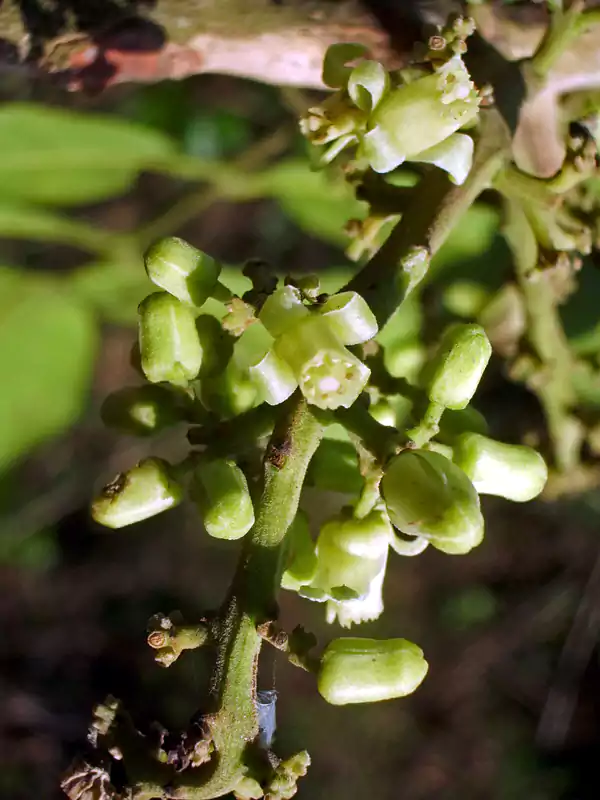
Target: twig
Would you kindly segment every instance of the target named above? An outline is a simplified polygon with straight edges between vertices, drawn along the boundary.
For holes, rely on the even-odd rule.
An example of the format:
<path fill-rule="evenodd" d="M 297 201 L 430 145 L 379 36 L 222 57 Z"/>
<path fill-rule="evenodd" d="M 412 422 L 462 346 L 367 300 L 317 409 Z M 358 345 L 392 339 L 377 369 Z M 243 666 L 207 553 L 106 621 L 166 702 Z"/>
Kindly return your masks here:
<path fill-rule="evenodd" d="M 218 628 L 220 632 L 216 664 L 211 686 L 217 710 L 210 717 L 210 732 L 217 755 L 209 764 L 177 778 L 165 789 L 158 785 L 154 776 L 147 781 L 137 775 L 133 797 L 137 800 L 150 797 L 204 800 L 229 793 L 242 775 L 242 759 L 247 746 L 259 733 L 256 706 L 256 672 L 262 640 L 257 627 L 277 617 L 277 599 L 283 566 L 283 550 L 286 533 L 296 514 L 307 467 L 322 437 L 322 426 L 312 413 L 303 399 L 293 397 L 272 436 L 265 455 L 264 474 L 264 490 L 258 506 L 255 525 L 247 535 L 230 592 L 219 614 Z"/>
<path fill-rule="evenodd" d="M 568 413 L 574 399 L 571 377 L 573 366 L 573 357 L 559 316 L 556 298 L 550 285 L 537 272 L 538 247 L 521 206 L 516 200 L 507 200 L 506 205 L 506 216 L 504 234 L 513 253 L 516 276 L 523 295 L 528 318 L 527 337 L 542 366 L 529 384 L 540 399 L 546 418 L 557 468 L 563 472 L 571 471 L 577 464 L 580 440 L 580 429 L 576 419 Z"/>
<path fill-rule="evenodd" d="M 548 29 L 531 61 L 531 65 L 534 72 L 538 77 L 545 77 L 561 56 L 575 41 L 579 37 L 594 25 L 600 23 L 600 12 L 598 8 L 586 10 L 584 0 L 574 0 L 566 11 L 558 10 L 553 12 Z"/>

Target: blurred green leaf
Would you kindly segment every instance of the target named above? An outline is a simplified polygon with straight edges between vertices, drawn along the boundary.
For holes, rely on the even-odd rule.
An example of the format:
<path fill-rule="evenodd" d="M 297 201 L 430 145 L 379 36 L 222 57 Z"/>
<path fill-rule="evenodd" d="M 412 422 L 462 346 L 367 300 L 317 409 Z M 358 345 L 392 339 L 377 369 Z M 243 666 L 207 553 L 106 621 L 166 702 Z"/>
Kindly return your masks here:
<path fill-rule="evenodd" d="M 238 152 L 249 144 L 251 139 L 251 129 L 248 118 L 223 110 L 216 110 L 211 113 L 195 113 L 187 122 L 183 139 L 183 145 L 186 153 L 204 159 L 216 160 L 228 157 Z"/>
<path fill-rule="evenodd" d="M 426 280 L 436 278 L 443 272 L 460 272 L 462 277 L 472 277 L 487 283 L 506 267 L 508 254 L 499 233 L 500 214 L 498 210 L 482 203 L 477 203 L 471 207 L 453 229 L 445 243 L 432 260 L 431 267 Z"/>
<path fill-rule="evenodd" d="M 30 535 L 24 536 L 0 536 L 0 564 L 8 565 L 19 568 L 40 571 L 49 569 L 57 563 L 59 556 L 57 544 L 54 533 L 51 529 L 42 529 Z"/>
<path fill-rule="evenodd" d="M 148 278 L 143 266 L 142 255 L 138 260 L 111 262 L 92 262 L 72 272 L 67 279 L 69 288 L 76 298 L 90 305 L 97 314 L 105 321 L 116 324 L 129 326 L 136 325 L 138 320 L 137 309 L 140 302 L 156 288 Z M 224 265 L 220 277 L 221 282 L 240 296 L 252 286 L 250 280 L 242 275 L 240 267 Z M 226 310 L 222 303 L 209 299 L 202 308 L 202 312 L 221 318 Z"/>
<path fill-rule="evenodd" d="M 82 222 L 64 217 L 50 210 L 24 204 L 20 202 L 0 202 L 0 236 L 10 238 L 36 240 L 68 244 L 92 251 L 107 248 L 111 239 L 110 233 L 95 229 Z"/>
<path fill-rule="evenodd" d="M 360 474 L 356 450 L 350 442 L 338 439 L 324 438 L 318 448 L 311 462 L 307 475 L 307 484 L 315 486 L 324 491 L 332 491 L 353 494 L 360 492 L 363 484 L 363 480 Z"/>
<path fill-rule="evenodd" d="M 0 394 L 0 471 L 33 447 L 68 427 L 79 415 L 86 396 L 92 371 L 97 340 L 97 331 L 93 316 L 86 308 L 63 290 L 61 285 L 46 280 L 26 277 L 8 268 L 0 268 L 0 374 L 2 378 L 2 390 Z"/>
<path fill-rule="evenodd" d="M 448 627 L 458 629 L 465 629 L 488 622 L 494 617 L 498 610 L 498 604 L 495 596 L 486 586 L 477 585 L 457 591 L 444 602 L 441 611 L 442 620 Z"/>
<path fill-rule="evenodd" d="M 122 325 L 135 325 L 137 321 L 137 309 L 140 302 L 155 288 L 148 278 L 141 261 L 137 264 L 101 262 L 89 264 L 73 272 L 68 278 L 69 286 L 75 297 L 88 303 L 105 321 Z"/>
<path fill-rule="evenodd" d="M 408 342 L 418 340 L 420 336 L 423 322 L 423 312 L 420 300 L 416 291 L 406 299 L 390 318 L 387 323 L 377 336 L 377 341 L 384 347 L 401 342 Z"/>
<path fill-rule="evenodd" d="M 265 193 L 277 200 L 286 215 L 290 218 L 304 231 L 318 238 L 339 246 L 347 246 L 349 239 L 343 230 L 348 220 L 365 216 L 367 205 L 355 199 L 351 188 L 345 181 L 338 179 L 323 171 L 312 171 L 307 159 L 290 159 L 279 163 L 261 175 Z"/>
<path fill-rule="evenodd" d="M 10 103 L 0 109 L 0 197 L 18 199 L 44 203 L 71 204 L 98 201 L 122 192 L 127 189 L 133 179 L 140 170 L 157 166 L 175 154 L 174 144 L 166 137 L 152 130 L 131 122 L 94 114 L 80 114 L 76 112 L 23 103 Z"/>
<path fill-rule="evenodd" d="M 193 112 L 193 103 L 190 91 L 189 82 L 184 80 L 178 81 L 169 80 L 156 83 L 137 86 L 134 93 L 124 98 L 119 105 L 120 111 L 142 125 L 158 130 L 180 141 L 183 139 L 188 122 Z"/>

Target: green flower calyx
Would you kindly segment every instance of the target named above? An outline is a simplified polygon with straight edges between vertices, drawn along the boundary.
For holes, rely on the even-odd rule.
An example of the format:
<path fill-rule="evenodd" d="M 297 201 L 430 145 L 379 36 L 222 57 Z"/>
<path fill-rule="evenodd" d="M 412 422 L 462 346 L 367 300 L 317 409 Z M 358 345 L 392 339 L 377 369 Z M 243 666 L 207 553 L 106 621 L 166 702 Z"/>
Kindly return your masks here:
<path fill-rule="evenodd" d="M 322 657 L 318 677 L 318 690 L 327 702 L 336 705 L 383 701 L 409 695 L 423 682 L 429 667 L 423 656 L 423 651 L 416 645 L 404 639 L 378 640 L 346 637 L 333 640 L 327 647 Z"/>

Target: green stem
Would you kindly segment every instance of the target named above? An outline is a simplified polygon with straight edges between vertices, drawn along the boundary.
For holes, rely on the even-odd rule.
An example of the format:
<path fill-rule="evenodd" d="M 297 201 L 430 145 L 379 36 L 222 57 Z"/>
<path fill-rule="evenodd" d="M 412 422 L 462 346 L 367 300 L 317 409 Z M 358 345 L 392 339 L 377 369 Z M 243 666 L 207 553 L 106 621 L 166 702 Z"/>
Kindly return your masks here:
<path fill-rule="evenodd" d="M 404 299 L 403 284 L 398 275 L 398 264 L 417 246 L 425 247 L 433 255 L 440 249 L 453 228 L 483 190 L 490 186 L 496 174 L 506 160 L 509 152 L 509 142 L 506 127 L 497 110 L 481 112 L 481 127 L 470 174 L 463 185 L 455 187 L 441 170 L 432 170 L 421 182 L 415 190 L 413 200 L 383 246 L 345 288 L 362 294 L 372 308 L 381 329 Z"/>
<path fill-rule="evenodd" d="M 191 781 L 188 773 L 159 796 L 201 800 L 221 796 L 231 791 L 243 773 L 243 757 L 247 746 L 258 734 L 258 724 L 255 704 L 257 664 L 262 640 L 256 626 L 277 617 L 277 599 L 282 570 L 282 553 L 287 531 L 297 511 L 301 490 L 309 463 L 321 439 L 322 427 L 303 399 L 295 397 L 287 403 L 287 412 L 276 427 L 266 452 L 264 470 L 264 490 L 258 508 L 254 527 L 247 535 L 229 597 L 221 612 L 221 636 L 212 687 L 219 704 L 216 713 L 210 717 L 210 726 L 216 752 L 207 767 L 194 770 Z"/>
<path fill-rule="evenodd" d="M 519 203 L 509 199 L 506 203 L 506 220 L 503 232 L 513 253 L 516 275 L 524 300 L 528 318 L 527 334 L 530 344 L 540 361 L 542 368 L 529 383 L 538 396 L 546 417 L 556 465 L 561 472 L 574 469 L 578 461 L 581 432 L 579 424 L 569 412 L 574 400 L 571 377 L 573 368 L 573 357 L 560 320 L 557 301 L 550 284 L 537 271 L 538 250 L 535 236 Z"/>
<path fill-rule="evenodd" d="M 538 77 L 545 77 L 568 47 L 592 26 L 600 22 L 600 9 L 585 10 L 584 0 L 574 0 L 566 11 L 556 10 L 552 15 L 549 27 L 543 39 L 531 60 L 531 64 L 534 72 Z"/>
<path fill-rule="evenodd" d="M 442 416 L 445 410 L 444 406 L 434 402 L 430 402 L 419 425 L 406 432 L 416 447 L 421 448 L 431 439 L 439 433 L 439 424 Z"/>

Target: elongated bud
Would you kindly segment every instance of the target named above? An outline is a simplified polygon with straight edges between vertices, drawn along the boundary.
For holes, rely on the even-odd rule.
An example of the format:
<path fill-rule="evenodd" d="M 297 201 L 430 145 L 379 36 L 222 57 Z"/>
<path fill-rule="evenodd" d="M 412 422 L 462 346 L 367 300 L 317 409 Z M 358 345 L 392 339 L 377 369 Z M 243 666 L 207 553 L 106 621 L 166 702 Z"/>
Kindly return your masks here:
<path fill-rule="evenodd" d="M 185 303 L 195 306 L 202 306 L 211 294 L 218 281 L 221 266 L 212 258 L 183 240 L 175 237 L 170 237 L 158 241 L 149 248 L 145 255 L 145 265 L 148 276 L 154 284 Z"/>
<path fill-rule="evenodd" d="M 491 356 L 491 346 L 483 328 L 475 324 L 458 324 L 450 327 L 444 334 L 437 352 L 424 370 L 423 385 L 431 401 L 445 408 L 462 409 L 468 404 L 475 392 Z"/>
<path fill-rule="evenodd" d="M 310 313 L 308 308 L 304 305 L 300 290 L 293 285 L 287 285 L 278 289 L 267 298 L 259 314 L 259 319 L 272 336 L 276 337 L 288 330 L 301 320 L 308 317 Z"/>
<path fill-rule="evenodd" d="M 328 324 L 320 315 L 312 315 L 307 319 L 302 321 L 282 335 L 277 341 L 275 347 L 275 352 L 289 364 L 302 392 L 309 403 L 323 409 L 347 408 L 355 401 L 368 381 L 370 370 L 346 348 L 340 342 L 330 329 Z"/>
<path fill-rule="evenodd" d="M 378 325 L 373 313 L 364 299 L 357 292 L 348 291 L 330 297 L 318 310 L 342 344 L 350 346 L 366 342 L 373 338 L 378 333 Z"/>
<path fill-rule="evenodd" d="M 139 306 L 139 340 L 142 370 L 150 383 L 167 382 L 184 387 L 199 374 L 203 354 L 191 309 L 167 293 L 160 292 L 149 295 Z"/>
<path fill-rule="evenodd" d="M 117 529 L 147 519 L 175 506 L 181 502 L 183 494 L 181 487 L 172 477 L 170 465 L 164 460 L 157 458 L 149 458 L 140 462 L 137 466 L 126 472 L 120 474 L 103 489 L 99 497 L 93 502 L 91 512 L 94 520 L 107 527 Z"/>
<path fill-rule="evenodd" d="M 391 460 L 381 481 L 381 489 L 392 523 L 403 533 L 428 539 L 435 548 L 450 554 L 465 554 L 483 540 L 484 524 L 477 492 L 463 471 L 441 454 L 423 450 L 406 450 Z"/>
<path fill-rule="evenodd" d="M 284 589 L 297 591 L 300 587 L 310 584 L 314 578 L 317 570 L 317 558 L 315 550 L 315 544 L 310 533 L 307 515 L 299 510 L 286 536 L 289 543 L 287 554 L 287 567 L 282 576 L 281 585 Z"/>
<path fill-rule="evenodd" d="M 199 508 L 207 533 L 216 538 L 234 540 L 242 537 L 250 530 L 254 523 L 254 510 L 246 479 L 241 469 L 232 461 L 224 459 L 217 459 L 200 464 L 194 475 L 192 490 L 192 495 Z"/>
<path fill-rule="evenodd" d="M 336 705 L 382 701 L 406 696 L 415 691 L 425 678 L 429 667 L 420 647 L 404 639 L 379 640 L 345 637 L 331 641 L 323 654 L 318 675 L 318 691 L 327 702 Z"/>
<path fill-rule="evenodd" d="M 377 508 L 361 520 L 342 515 L 331 520 L 322 527 L 317 542 L 318 570 L 312 585 L 325 591 L 341 587 L 346 587 L 356 593 L 359 597 L 367 594 L 372 582 L 379 574 L 386 561 L 388 548 L 392 535 L 391 527 L 386 512 Z"/>
<path fill-rule="evenodd" d="M 516 502 L 526 502 L 538 496 L 544 488 L 548 474 L 546 463 L 540 454 L 532 448 L 526 446 L 505 444 L 475 433 L 466 433 L 459 437 L 454 447 L 454 462 L 468 475 L 478 493 L 497 495 Z"/>
<path fill-rule="evenodd" d="M 185 418 L 185 405 L 168 387 L 151 385 L 144 385 L 135 387 L 128 387 L 118 390 L 107 397 L 103 403 L 100 412 L 101 417 L 105 425 L 127 434 L 140 436 L 151 435 L 160 431 L 169 426 L 177 423 Z"/>

